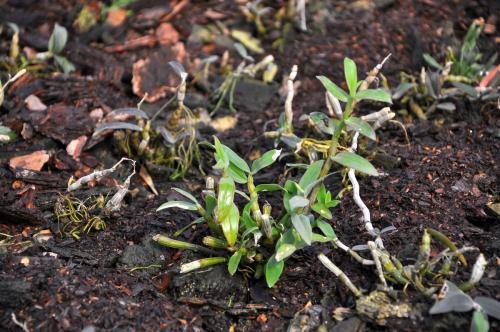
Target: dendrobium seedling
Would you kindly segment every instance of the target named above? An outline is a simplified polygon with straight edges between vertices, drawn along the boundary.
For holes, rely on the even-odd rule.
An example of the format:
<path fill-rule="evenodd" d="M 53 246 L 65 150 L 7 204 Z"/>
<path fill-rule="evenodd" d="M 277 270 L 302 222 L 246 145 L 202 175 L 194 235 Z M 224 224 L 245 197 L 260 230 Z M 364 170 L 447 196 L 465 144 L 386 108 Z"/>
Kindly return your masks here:
<path fill-rule="evenodd" d="M 76 70 L 74 66 L 68 59 L 61 55 L 61 53 L 65 47 L 68 39 L 68 33 L 65 27 L 55 23 L 54 28 L 49 40 L 47 52 L 39 53 L 37 54 L 37 58 L 41 60 L 54 59 L 54 62 L 58 68 L 59 68 L 66 74 L 70 72 Z"/>
<path fill-rule="evenodd" d="M 194 162 L 201 164 L 200 151 L 197 142 L 199 136 L 196 126 L 193 112 L 184 104 L 186 94 L 188 74 L 180 63 L 171 60 L 169 64 L 179 76 L 181 80 L 175 96 L 169 100 L 151 117 L 140 108 L 145 98 L 139 102 L 136 108 L 123 108 L 115 109 L 105 117 L 110 120 L 99 125 L 93 134 L 93 139 L 97 139 L 106 132 L 113 131 L 115 141 L 119 149 L 130 157 L 134 156 L 157 165 L 165 165 L 171 170 L 170 178 L 175 179 L 183 177 Z M 176 108 L 169 116 L 168 120 L 154 128 L 156 117 L 169 106 L 175 99 L 177 103 Z M 134 116 L 135 123 L 113 119 L 121 119 Z"/>
<path fill-rule="evenodd" d="M 488 315 L 500 320 L 500 302 L 488 297 L 480 296 L 474 298 L 474 300 L 453 283 L 449 281 L 445 281 L 438 295 L 436 296 L 437 300 L 435 304 L 430 309 L 429 313 L 433 315 L 451 312 L 467 312 L 473 310 L 474 312 L 472 318 L 470 329 L 471 332 L 485 332 L 489 331 L 489 326 Z"/>
<path fill-rule="evenodd" d="M 329 209 L 339 203 L 331 199 L 331 193 L 323 187 L 319 200 L 310 202 L 309 197 L 314 186 L 322 181 L 319 175 L 323 162 L 319 161 L 310 165 L 297 183 L 289 179 L 284 186 L 272 183 L 266 184 L 254 184 L 254 176 L 263 169 L 273 164 L 278 158 L 281 150 L 272 150 L 265 153 L 250 165 L 228 147 L 223 144 L 214 136 L 215 164 L 214 168 L 222 173 L 216 186 L 212 178 L 209 178 L 204 195 L 204 203 L 200 203 L 193 195 L 179 188 L 173 188 L 189 201 L 170 201 L 161 205 L 158 210 L 174 207 L 197 212 L 201 217 L 191 224 L 206 222 L 212 234 L 203 238 L 202 244 L 212 250 L 226 250 L 228 257 L 228 272 L 233 275 L 240 265 L 250 266 L 258 277 L 263 273 L 270 288 L 278 281 L 284 267 L 284 261 L 296 251 L 315 242 L 338 242 L 332 227 L 325 219 L 332 218 Z M 268 203 L 260 204 L 260 194 L 272 191 L 281 191 L 283 195 L 283 203 L 285 210 L 279 218 L 272 217 L 272 207 Z M 179 241 L 158 234 L 155 238 L 160 244 L 180 249 Z M 192 265 L 187 268 L 181 268 L 182 272 L 191 271 L 192 266 L 202 266 L 224 262 L 223 255 L 217 259 Z M 248 201 L 241 210 L 233 199 L 237 193 Z M 317 219 L 312 213 L 305 213 L 306 206 L 309 210 L 312 203 L 320 215 Z M 182 249 L 199 250 L 199 246 L 186 243 Z M 246 185 L 246 193 L 237 189 L 238 185 Z M 315 233 L 314 228 L 318 229 L 322 233 Z"/>

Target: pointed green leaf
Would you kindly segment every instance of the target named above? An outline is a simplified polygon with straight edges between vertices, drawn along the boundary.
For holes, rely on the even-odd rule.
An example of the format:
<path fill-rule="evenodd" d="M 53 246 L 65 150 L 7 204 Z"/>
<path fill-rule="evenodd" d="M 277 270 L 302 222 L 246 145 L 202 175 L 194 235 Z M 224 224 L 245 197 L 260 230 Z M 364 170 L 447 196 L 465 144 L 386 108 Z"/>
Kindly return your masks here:
<path fill-rule="evenodd" d="M 312 210 L 319 214 L 324 218 L 329 220 L 333 217 L 330 211 L 327 206 L 323 203 L 316 203 L 311 206 Z"/>
<path fill-rule="evenodd" d="M 284 267 L 284 261 L 276 261 L 275 256 L 276 255 L 272 255 L 266 264 L 265 268 L 265 272 L 266 282 L 269 288 L 273 287 L 279 279 L 283 271 Z"/>
<path fill-rule="evenodd" d="M 487 314 L 487 315 L 495 318 L 499 320 L 500 320 L 500 302 L 492 298 L 491 298 L 480 296 L 474 298 L 474 301 L 479 304 L 482 308 Z"/>
<path fill-rule="evenodd" d="M 218 220 L 220 224 L 227 216 L 232 208 L 234 199 L 235 189 L 235 185 L 234 181 L 231 177 L 227 176 L 220 179 L 218 189 L 218 199 L 217 203 L 218 209 Z"/>
<path fill-rule="evenodd" d="M 322 167 L 324 162 L 323 160 L 318 160 L 309 165 L 306 171 L 299 182 L 299 186 L 303 189 L 304 189 L 310 184 L 317 180 L 321 172 Z"/>
<path fill-rule="evenodd" d="M 57 23 L 55 23 L 54 29 L 49 40 L 48 46 L 48 50 L 53 53 L 56 54 L 62 51 L 64 48 L 66 44 L 68 38 L 68 34 L 67 29 L 63 26 L 62 26 Z"/>
<path fill-rule="evenodd" d="M 344 57 L 344 72 L 349 91 L 351 96 L 353 96 L 356 94 L 357 84 L 357 68 L 355 62 L 351 59 L 346 57 L 345 59 Z"/>
<path fill-rule="evenodd" d="M 238 267 L 241 259 L 242 257 L 242 252 L 241 250 L 237 250 L 230 258 L 228 264 L 228 270 L 230 274 L 230 275 L 234 275 L 237 270 Z"/>
<path fill-rule="evenodd" d="M 357 93 L 355 97 L 355 99 L 360 100 L 372 100 L 392 104 L 391 96 L 387 91 L 380 89 L 365 89 L 367 90 L 362 90 Z"/>
<path fill-rule="evenodd" d="M 281 186 L 276 184 L 260 184 L 255 187 L 255 191 L 257 192 L 266 191 L 276 191 L 283 190 L 285 189 Z"/>
<path fill-rule="evenodd" d="M 471 332 L 488 332 L 489 330 L 489 326 L 488 317 L 480 310 L 475 310 L 473 316 L 471 324 Z"/>
<path fill-rule="evenodd" d="M 301 196 L 295 195 L 297 196 L 293 196 L 289 201 L 290 208 L 293 210 L 306 207 L 309 203 L 309 201 L 308 199 Z"/>
<path fill-rule="evenodd" d="M 233 202 L 230 208 L 229 212 L 225 218 L 219 221 L 221 225 L 224 235 L 229 246 L 234 246 L 237 240 L 238 233 L 239 227 L 239 211 L 236 205 Z"/>
<path fill-rule="evenodd" d="M 214 137 L 215 157 L 216 161 L 216 165 L 213 166 L 213 168 L 218 169 L 227 169 L 229 166 L 229 158 L 227 154 L 226 155 L 225 150 L 219 140 L 215 135 Z"/>
<path fill-rule="evenodd" d="M 156 211 L 158 211 L 170 208 L 178 208 L 186 210 L 195 211 L 199 210 L 195 204 L 183 201 L 169 201 L 167 202 L 162 204 L 158 207 Z"/>
<path fill-rule="evenodd" d="M 259 158 L 255 160 L 252 164 L 251 169 L 251 173 L 254 174 L 258 172 L 260 170 L 264 168 L 269 166 L 275 162 L 281 153 L 281 149 L 279 150 L 274 149 L 269 151 L 265 153 Z"/>
<path fill-rule="evenodd" d="M 189 199 L 195 204 L 198 204 L 198 202 L 194 196 L 188 192 L 185 191 L 179 188 L 173 187 L 172 189 L 176 191 L 180 194 Z"/>
<path fill-rule="evenodd" d="M 231 149 L 228 147 L 224 145 L 222 145 L 225 152 L 228 157 L 230 162 L 232 163 L 238 168 L 244 172 L 249 173 L 250 173 L 250 170 L 247 163 L 236 153 Z"/>
<path fill-rule="evenodd" d="M 297 249 L 295 245 L 287 243 L 284 243 L 280 245 L 277 248 L 275 255 L 275 259 L 278 263 L 279 262 L 287 258 L 293 254 Z"/>
<path fill-rule="evenodd" d="M 74 64 L 64 57 L 59 55 L 54 55 L 54 59 L 57 66 L 66 74 L 67 74 L 75 70 L 75 68 Z"/>
<path fill-rule="evenodd" d="M 229 176 L 236 182 L 240 184 L 244 184 L 247 183 L 248 179 L 247 176 L 244 171 L 239 168 L 236 166 L 231 161 L 229 165 L 228 172 Z"/>
<path fill-rule="evenodd" d="M 338 99 L 343 102 L 347 102 L 349 98 L 349 95 L 343 90 L 334 83 L 331 80 L 324 76 L 317 76 L 317 77 L 323 85 L 327 91 L 331 93 Z"/>
<path fill-rule="evenodd" d="M 435 68 L 435 69 L 442 70 L 443 68 L 432 56 L 426 53 L 424 53 L 423 56 L 424 60 L 431 66 Z"/>
<path fill-rule="evenodd" d="M 303 240 L 309 245 L 311 244 L 312 240 L 312 229 L 309 218 L 307 216 L 299 214 L 293 214 L 291 219 L 294 227 L 297 231 Z"/>
<path fill-rule="evenodd" d="M 337 237 L 334 231 L 332 226 L 328 223 L 320 219 L 317 220 L 317 225 L 324 235 L 331 240 L 336 239 Z"/>
<path fill-rule="evenodd" d="M 373 140 L 376 140 L 376 136 L 375 132 L 371 126 L 365 121 L 360 118 L 352 116 L 346 120 L 345 121 L 345 122 L 350 130 L 353 130 L 358 132 L 364 136 L 365 136 Z"/>
<path fill-rule="evenodd" d="M 378 173 L 374 166 L 366 159 L 354 153 L 345 151 L 346 152 L 341 152 L 334 156 L 332 160 L 346 167 L 351 168 L 363 173 L 375 176 L 378 176 Z"/>

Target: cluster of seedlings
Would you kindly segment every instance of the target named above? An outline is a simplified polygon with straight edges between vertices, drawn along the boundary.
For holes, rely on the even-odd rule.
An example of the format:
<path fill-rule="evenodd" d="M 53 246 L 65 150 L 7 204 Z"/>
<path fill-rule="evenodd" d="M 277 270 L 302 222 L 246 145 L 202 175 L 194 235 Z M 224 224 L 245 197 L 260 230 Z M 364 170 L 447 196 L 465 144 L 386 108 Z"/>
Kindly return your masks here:
<path fill-rule="evenodd" d="M 221 67 L 222 81 L 212 96 L 213 106 L 210 111 L 199 112 L 184 105 L 189 76 L 182 65 L 176 62 L 169 62 L 181 79 L 175 95 L 151 116 L 141 109 L 142 101 L 134 108 L 120 108 L 109 113 L 92 135 L 95 141 L 112 132 L 115 145 L 125 157 L 111 168 L 94 172 L 68 184 L 67 193 L 61 196 L 55 207 L 61 233 L 77 238 L 93 230 L 103 230 L 111 213 L 120 209 L 135 171 L 136 162 L 167 166 L 171 180 L 182 179 L 195 163 L 203 176 L 201 146 L 212 150 L 215 163 L 200 198 L 180 188 L 173 188 L 185 200 L 171 200 L 158 207 L 158 211 L 173 208 L 191 211 L 198 217 L 171 236 L 157 234 L 153 238 L 158 244 L 172 248 L 196 251 L 207 257 L 181 265 L 179 272 L 185 273 L 219 264 L 226 264 L 230 275 L 240 272 L 249 278 L 264 278 L 270 288 L 279 281 L 288 258 L 305 247 L 330 245 L 340 253 L 360 264 L 372 268 L 380 283 L 380 288 L 368 294 L 351 280 L 326 254 L 318 253 L 317 259 L 342 282 L 357 299 L 356 310 L 377 318 L 391 316 L 405 317 L 411 309 L 407 306 L 390 305 L 388 295 L 411 286 L 426 296 L 437 298 L 430 314 L 474 310 L 471 330 L 488 331 L 488 316 L 500 318 L 500 303 L 489 298 L 479 297 L 473 300 L 463 292 L 472 289 L 482 277 L 487 262 L 482 253 L 478 254 L 469 280 L 457 286 L 450 281 L 460 269 L 468 266 L 464 253 L 479 252 L 475 247 L 458 248 L 445 234 L 430 228 L 424 230 L 418 254 L 412 265 L 404 265 L 384 245 L 383 236 L 397 229 L 392 226 L 380 230 L 372 224 L 370 210 L 363 200 L 358 179 L 359 175 L 378 176 L 378 171 L 363 154 L 360 144 L 364 139 L 376 141 L 376 130 L 388 123 L 403 125 L 393 120 L 395 114 L 389 106 L 396 99 L 424 120 L 436 109 L 455 111 L 453 97 L 466 95 L 470 100 L 498 100 L 498 74 L 481 80 L 479 88 L 474 87 L 494 63 L 494 59 L 483 65 L 475 44 L 483 26 L 475 22 L 470 28 L 460 50 L 450 49 L 444 66 L 427 54 L 424 59 L 437 71 L 422 70 L 420 77 L 403 74 L 401 84 L 393 91 L 372 87 L 382 77 L 381 70 L 389 56 L 373 68 L 364 79 L 359 79 L 355 61 L 344 58 L 344 74 L 347 92 L 323 75 L 317 77 L 325 89 L 326 113 L 314 112 L 300 117 L 311 127 L 306 136 L 294 127 L 293 97 L 297 66 L 293 67 L 287 79 L 287 98 L 276 129 L 265 132 L 265 136 L 275 142 L 276 147 L 249 163 L 214 136 L 213 143 L 202 142 L 198 124 L 205 123 L 225 105 L 232 113 L 237 111 L 233 105 L 236 85 L 241 78 L 258 78 L 265 82 L 274 81 L 278 68 L 270 54 L 258 62 L 246 52 L 260 50 L 254 39 L 236 30 L 231 31 L 235 49 L 244 60 L 234 69 L 229 66 L 227 52 L 223 57 Z M 331 224 L 335 207 L 340 203 L 324 182 L 334 173 L 342 174 L 343 193 L 350 189 L 365 229 L 372 239 L 349 247 L 338 237 Z M 253 23 L 259 34 L 265 34 L 268 29 L 265 17 L 273 14 L 279 24 L 271 28 L 289 29 L 289 18 L 298 16 L 301 28 L 305 30 L 305 1 L 296 0 L 282 12 L 275 12 L 255 1 L 241 8 L 247 20 Z M 86 185 L 114 173 L 122 163 L 132 163 L 133 169 L 111 198 L 100 194 L 81 201 L 74 193 Z M 67 29 L 56 24 L 46 52 L 38 54 L 38 61 L 53 61 L 56 67 L 67 73 L 75 69 L 70 61 L 61 55 L 67 41 Z M 256 183 L 256 175 L 281 160 L 285 155 L 295 161 L 286 165 L 288 169 L 297 169 L 300 175 L 280 183 Z M 194 244 L 177 239 L 186 229 L 205 224 L 210 232 Z M 210 58 L 202 62 L 201 70 L 194 75 L 193 84 L 207 81 L 209 67 L 217 58 Z M 359 115 L 358 104 L 362 101 L 372 101 L 386 106 L 365 115 Z M 20 31 L 12 24 L 13 31 L 11 58 L 18 58 L 17 46 Z M 4 84 L 0 84 L 0 106 L 3 101 L 5 87 L 25 73 L 24 68 Z M 0 126 L 1 143 L 12 139 L 9 128 Z M 280 197 L 279 206 L 273 206 L 264 199 L 270 192 Z M 444 249 L 432 256 L 432 240 L 438 242 Z M 157 121 L 158 116 L 173 104 L 165 122 Z M 283 41 L 281 37 L 275 44 L 279 49 Z"/>

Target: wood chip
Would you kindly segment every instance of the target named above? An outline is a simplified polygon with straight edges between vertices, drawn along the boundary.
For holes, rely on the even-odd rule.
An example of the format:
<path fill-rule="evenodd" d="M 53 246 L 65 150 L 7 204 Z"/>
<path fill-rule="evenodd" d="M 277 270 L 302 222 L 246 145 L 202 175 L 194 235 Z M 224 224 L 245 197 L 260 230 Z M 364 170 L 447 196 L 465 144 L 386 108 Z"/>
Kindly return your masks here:
<path fill-rule="evenodd" d="M 12 169 L 21 168 L 30 170 L 35 171 L 39 171 L 43 168 L 44 164 L 48 161 L 50 157 L 48 153 L 44 150 L 40 150 L 27 155 L 19 156 L 13 158 L 9 160 L 9 165 Z"/>
<path fill-rule="evenodd" d="M 169 23 L 163 23 L 158 26 L 158 27 L 155 32 L 157 40 L 160 45 L 173 45 L 178 42 L 180 37 L 179 34 L 175 28 Z"/>
<path fill-rule="evenodd" d="M 66 152 L 74 159 L 77 160 L 81 154 L 82 151 L 88 138 L 84 135 L 81 136 L 73 140 L 68 144 L 66 148 Z"/>
<path fill-rule="evenodd" d="M 24 100 L 27 107 L 30 111 L 41 112 L 39 111 L 44 111 L 48 108 L 47 107 L 36 95 L 31 94 Z"/>

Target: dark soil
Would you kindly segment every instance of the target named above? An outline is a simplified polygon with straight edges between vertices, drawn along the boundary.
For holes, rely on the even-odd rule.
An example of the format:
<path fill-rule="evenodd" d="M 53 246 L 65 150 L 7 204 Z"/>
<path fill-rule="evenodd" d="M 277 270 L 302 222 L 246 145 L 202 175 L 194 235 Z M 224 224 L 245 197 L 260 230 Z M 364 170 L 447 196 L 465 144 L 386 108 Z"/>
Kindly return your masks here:
<path fill-rule="evenodd" d="M 129 7 L 135 13 L 116 29 L 100 24 L 83 34 L 70 27 L 81 7 L 81 1 L 34 1 L 6 0 L 0 4 L 0 20 L 17 23 L 21 27 L 20 44 L 44 52 L 53 22 L 64 24 L 70 30 L 70 39 L 65 54 L 78 68 L 70 77 L 41 74 L 11 89 L 2 108 L 0 121 L 20 132 L 24 123 L 30 123 L 37 133 L 31 138 L 0 146 L 0 233 L 15 235 L 15 245 L 0 249 L 0 330 L 20 331 L 14 323 L 12 314 L 31 331 L 157 330 L 224 331 L 286 330 L 295 314 L 310 302 L 314 305 L 302 311 L 302 319 L 315 329 L 321 320 L 332 331 L 386 330 L 397 331 L 463 331 L 469 328 L 471 314 L 428 316 L 428 310 L 433 302 L 411 288 L 400 294 L 412 304 L 412 318 L 389 319 L 383 327 L 365 317 L 352 315 L 340 323 L 333 319 L 333 310 L 340 307 L 354 308 L 355 298 L 316 258 L 319 249 L 332 254 L 332 247 L 305 249 L 289 259 L 283 276 L 274 288 L 268 289 L 263 280 L 246 279 L 241 274 L 231 278 L 223 266 L 206 271 L 180 276 L 175 272 L 181 262 L 192 260 L 196 256 L 156 246 L 150 239 L 155 233 L 171 234 L 192 220 L 193 215 L 175 210 L 156 213 L 155 209 L 172 195 L 171 187 L 178 186 L 199 192 L 204 184 L 203 176 L 194 171 L 182 182 L 173 183 L 165 176 L 152 176 L 160 196 L 154 196 L 138 177 L 134 177 L 126 206 L 107 220 L 107 230 L 83 236 L 80 241 L 59 235 L 53 207 L 60 193 L 65 190 L 69 177 L 84 168 L 109 167 L 120 158 L 109 138 L 83 153 L 79 164 L 65 153 L 66 143 L 79 136 L 92 134 L 93 123 L 87 113 L 96 108 L 111 109 L 135 105 L 140 99 L 132 93 L 132 63 L 159 51 L 164 45 L 142 46 L 120 52 L 108 47 L 151 33 L 160 23 L 159 18 L 145 18 L 145 12 L 165 1 L 140 0 Z M 388 250 L 405 262 L 416 255 L 423 229 L 429 227 L 440 230 L 458 244 L 477 246 L 490 261 L 485 276 L 471 294 L 489 296 L 500 300 L 500 219 L 486 212 L 486 204 L 499 193 L 500 119 L 495 105 L 484 107 L 465 101 L 454 113 L 437 113 L 427 122 L 401 116 L 411 138 L 408 146 L 399 127 L 386 126 L 378 132 L 379 143 L 365 149 L 384 176 L 361 179 L 362 195 L 378 228 L 393 225 L 398 231 L 383 238 Z M 270 37 L 263 37 L 263 47 L 277 59 L 281 75 L 287 73 L 293 64 L 298 64 L 301 84 L 293 106 L 297 114 L 323 110 L 323 89 L 314 76 L 323 74 L 339 82 L 342 78 L 342 58 L 348 55 L 358 63 L 359 72 L 366 72 L 390 52 L 393 56 L 383 72 L 393 85 L 397 83 L 400 71 L 418 72 L 422 64 L 422 52 L 428 52 L 441 59 L 447 46 L 457 44 L 474 18 L 498 19 L 500 5 L 493 1 L 398 1 L 365 1 L 376 5 L 369 8 L 360 6 L 364 1 L 311 1 L 310 32 L 291 31 L 283 53 L 272 50 Z M 244 156 L 270 148 L 273 144 L 262 137 L 264 123 L 278 118 L 283 106 L 278 95 L 265 89 L 248 97 L 240 87 L 236 101 L 238 124 L 219 138 Z M 225 24 L 247 26 L 235 1 L 192 1 L 169 21 L 179 33 L 191 61 L 212 54 L 222 55 L 224 47 L 207 48 L 187 42 L 192 26 L 211 22 L 206 13 L 208 9 L 222 13 Z M 360 221 L 360 213 L 348 192 L 334 211 L 333 223 L 338 236 L 345 244 L 354 245 L 370 240 Z M 368 291 L 376 288 L 377 279 L 371 269 L 364 268 L 336 250 L 333 259 L 357 285 Z M 8 168 L 11 157 L 42 149 L 53 152 L 49 165 L 39 172 L 19 172 Z M 42 119 L 25 107 L 23 99 L 34 93 L 60 118 Z M 487 58 L 497 51 L 498 33 L 481 36 L 479 47 Z M 26 248 L 21 245 L 35 234 L 48 228 L 55 236 L 47 242 L 34 242 Z M 198 242 L 205 229 L 201 227 L 184 232 L 184 240 Z M 257 181 L 282 179 L 281 167 L 274 167 Z M 109 188 L 103 184 L 79 193 L 80 197 L 109 192 Z M 10 40 L 3 31 L 0 46 L 1 55 L 9 53 Z M 261 94 L 269 94 L 269 100 L 258 104 L 254 99 Z M 463 269 L 456 280 L 467 280 L 470 269 Z M 500 322 L 490 319 L 491 331 L 500 329 Z M 15 185 L 21 182 L 31 188 L 20 191 Z M 147 108 L 154 111 L 166 98 Z M 203 90 L 195 93 L 204 103 Z M 320 9 L 330 14 L 321 20 Z M 130 271 L 136 266 L 150 266 L 145 269 Z M 272 6 L 278 8 L 283 1 L 274 1 Z"/>

